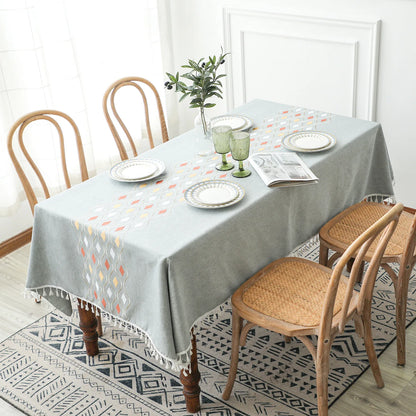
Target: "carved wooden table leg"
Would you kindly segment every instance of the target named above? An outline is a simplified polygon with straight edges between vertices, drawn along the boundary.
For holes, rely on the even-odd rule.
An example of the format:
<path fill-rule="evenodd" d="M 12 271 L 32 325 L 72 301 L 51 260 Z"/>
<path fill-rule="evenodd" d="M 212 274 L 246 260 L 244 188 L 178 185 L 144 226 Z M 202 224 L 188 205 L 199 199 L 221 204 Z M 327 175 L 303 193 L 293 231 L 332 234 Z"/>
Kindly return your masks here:
<path fill-rule="evenodd" d="M 90 304 L 82 300 L 78 299 L 78 308 L 80 319 L 80 328 L 83 333 L 83 338 L 86 348 L 86 352 L 88 356 L 93 356 L 99 354 L 98 344 L 97 321 L 96 317 L 94 313 Z M 87 304 L 88 306 L 88 310 L 84 309 Z"/>
<path fill-rule="evenodd" d="M 200 374 L 198 368 L 197 357 L 196 338 L 194 333 L 192 339 L 191 362 L 191 373 L 189 374 L 182 370 L 180 374 L 180 380 L 183 386 L 183 393 L 185 397 L 187 411 L 191 413 L 197 413 L 200 409 L 200 386 L 199 388 Z"/>

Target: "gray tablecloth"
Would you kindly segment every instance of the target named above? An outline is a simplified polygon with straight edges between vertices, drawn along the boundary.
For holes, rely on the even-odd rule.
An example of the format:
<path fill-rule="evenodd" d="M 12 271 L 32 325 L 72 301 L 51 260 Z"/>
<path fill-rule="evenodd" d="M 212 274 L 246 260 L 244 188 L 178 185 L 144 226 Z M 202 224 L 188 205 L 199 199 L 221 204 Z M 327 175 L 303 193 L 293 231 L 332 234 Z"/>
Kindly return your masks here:
<path fill-rule="evenodd" d="M 324 152 L 301 154 L 302 158 L 320 180 L 318 184 L 284 188 L 267 188 L 256 173 L 245 179 L 233 179 L 229 173 L 217 172 L 213 166 L 220 161 L 213 155 L 203 158 L 196 156 L 195 131 L 190 131 L 146 153 L 141 157 L 162 159 L 168 168 L 163 176 L 147 183 L 124 183 L 113 180 L 106 172 L 36 205 L 27 287 L 43 295 L 62 312 L 71 313 L 71 304 L 66 295 L 71 294 L 88 301 L 120 320 L 131 324 L 145 335 L 158 358 L 177 369 L 189 361 L 190 330 L 198 319 L 228 298 L 239 285 L 272 260 L 286 255 L 295 247 L 316 233 L 327 220 L 348 206 L 373 193 L 392 194 L 392 173 L 381 126 L 377 123 L 333 115 L 328 116 L 257 99 L 237 109 L 236 113 L 250 117 L 257 128 L 252 145 L 253 150 L 269 149 L 282 151 L 277 138 L 297 128 L 297 114 L 303 114 L 303 123 L 319 119 L 314 127 L 333 135 L 338 141 L 333 148 Z M 183 191 L 191 184 L 207 178 L 221 178 L 233 180 L 245 188 L 246 195 L 240 203 L 224 209 L 207 210 L 190 207 L 183 199 Z M 280 121 L 277 128 L 270 134 L 273 122 Z M 283 121 L 289 114 L 292 122 L 290 126 Z"/>

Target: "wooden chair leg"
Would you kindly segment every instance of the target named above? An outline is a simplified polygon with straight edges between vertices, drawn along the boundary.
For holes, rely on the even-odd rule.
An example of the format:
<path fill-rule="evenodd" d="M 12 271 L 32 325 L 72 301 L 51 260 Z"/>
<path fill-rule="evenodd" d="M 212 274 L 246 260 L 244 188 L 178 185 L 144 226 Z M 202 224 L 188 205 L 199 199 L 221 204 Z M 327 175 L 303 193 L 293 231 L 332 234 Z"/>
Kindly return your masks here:
<path fill-rule="evenodd" d="M 328 416 L 328 383 L 329 367 L 330 343 L 318 345 L 317 358 L 315 363 L 316 371 L 317 399 L 318 403 L 318 416 Z"/>
<path fill-rule="evenodd" d="M 364 329 L 364 338 L 365 346 L 367 354 L 373 374 L 378 388 L 384 387 L 384 382 L 382 378 L 380 369 L 378 363 L 377 357 L 374 346 L 371 329 L 371 311 L 364 315 L 362 320 Z"/>
<path fill-rule="evenodd" d="M 319 263 L 325 266 L 329 265 L 328 264 L 328 255 L 329 249 L 325 246 L 324 246 L 321 241 L 319 251 Z"/>
<path fill-rule="evenodd" d="M 197 356 L 196 339 L 195 335 L 193 333 L 192 338 L 191 363 L 191 372 L 187 373 L 183 369 L 180 374 L 180 380 L 183 386 L 183 393 L 185 398 L 187 411 L 190 413 L 197 413 L 200 409 L 200 386 L 199 388 L 200 374 L 198 368 Z"/>
<path fill-rule="evenodd" d="M 227 384 L 223 393 L 222 397 L 224 400 L 228 400 L 230 396 L 234 383 L 237 371 L 238 364 L 239 358 L 239 344 L 240 336 L 242 328 L 243 320 L 235 310 L 233 310 L 232 323 L 232 347 L 230 367 Z"/>
<path fill-rule="evenodd" d="M 408 293 L 408 287 L 410 275 L 412 268 L 409 266 L 408 272 L 403 273 L 399 273 L 397 282 L 396 299 L 396 325 L 397 347 L 397 364 L 404 367 L 406 360 L 406 342 L 405 344 L 406 318 L 407 303 Z"/>

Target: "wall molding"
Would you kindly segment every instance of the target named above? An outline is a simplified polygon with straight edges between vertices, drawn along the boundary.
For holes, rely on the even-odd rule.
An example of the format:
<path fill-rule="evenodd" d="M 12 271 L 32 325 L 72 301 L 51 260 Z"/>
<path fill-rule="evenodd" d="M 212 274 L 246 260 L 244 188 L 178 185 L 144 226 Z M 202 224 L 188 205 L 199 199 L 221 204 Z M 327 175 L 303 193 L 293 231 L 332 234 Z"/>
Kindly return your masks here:
<path fill-rule="evenodd" d="M 32 228 L 29 228 L 1 243 L 0 244 L 0 258 L 5 256 L 20 248 L 27 244 L 31 241 L 32 233 Z"/>
<path fill-rule="evenodd" d="M 370 21 L 350 20 L 327 17 L 318 17 L 311 15 L 297 15 L 237 9 L 233 8 L 223 8 L 223 20 L 224 42 L 226 51 L 231 52 L 231 57 L 227 62 L 227 71 L 231 76 L 227 77 L 227 98 L 228 112 L 247 101 L 247 86 L 246 69 L 244 63 L 249 57 L 245 56 L 245 43 L 248 35 L 252 34 L 283 38 L 290 40 L 306 40 L 323 44 L 342 45 L 352 46 L 353 56 L 351 60 L 351 81 L 350 90 L 351 102 L 347 104 L 350 108 L 350 116 L 372 120 L 376 120 L 377 108 L 377 97 L 381 20 Z"/>

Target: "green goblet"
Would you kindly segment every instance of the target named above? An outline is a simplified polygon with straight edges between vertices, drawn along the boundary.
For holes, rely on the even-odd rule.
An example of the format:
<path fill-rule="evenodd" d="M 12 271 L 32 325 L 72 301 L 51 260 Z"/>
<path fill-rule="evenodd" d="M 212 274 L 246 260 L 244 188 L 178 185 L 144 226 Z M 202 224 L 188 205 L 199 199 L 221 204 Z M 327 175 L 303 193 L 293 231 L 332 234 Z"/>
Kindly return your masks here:
<path fill-rule="evenodd" d="M 249 176 L 252 172 L 243 168 L 243 161 L 248 158 L 249 154 L 250 142 L 250 136 L 248 132 L 238 131 L 233 131 L 231 135 L 230 144 L 231 152 L 233 159 L 239 162 L 239 169 L 233 172 L 232 176 L 239 178 L 243 178 Z"/>
<path fill-rule="evenodd" d="M 230 141 L 232 129 L 230 126 L 220 125 L 222 126 L 212 127 L 212 138 L 214 143 L 215 151 L 222 155 L 222 164 L 216 165 L 216 169 L 221 171 L 225 171 L 230 170 L 234 167 L 234 163 L 227 162 L 226 155 L 230 150 Z"/>

